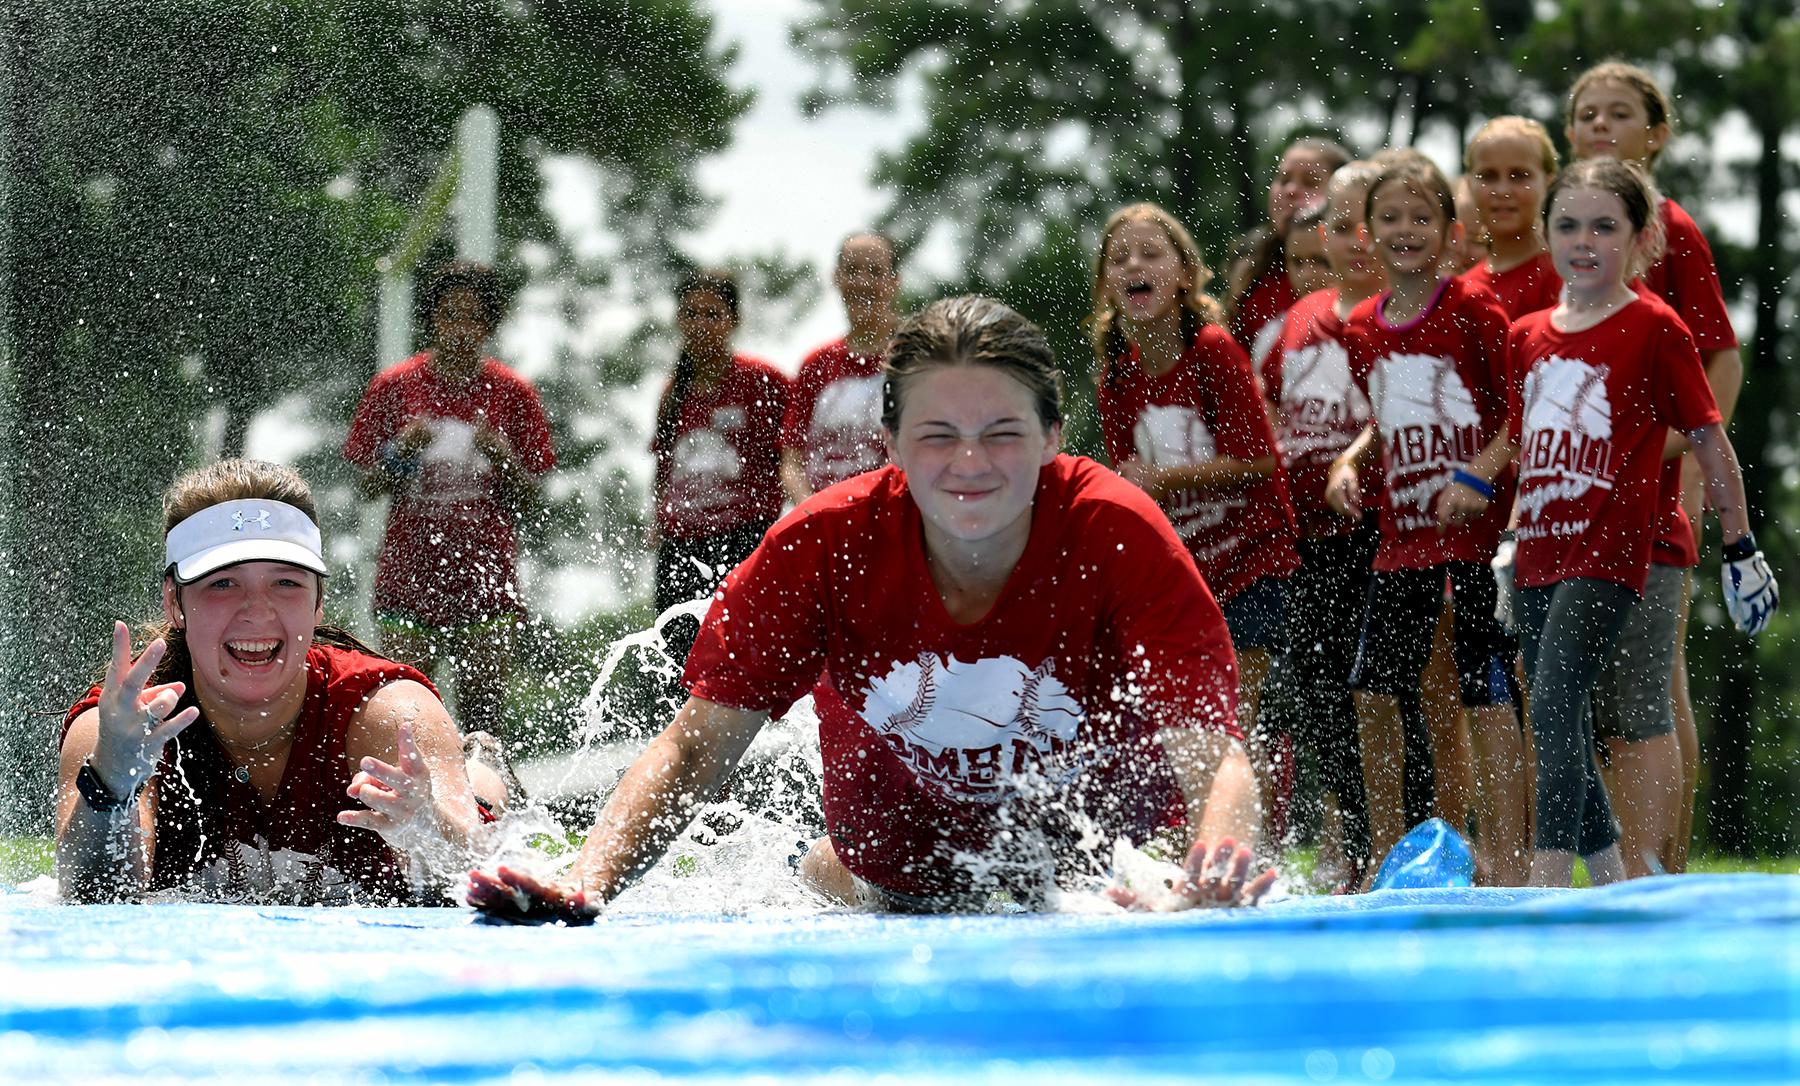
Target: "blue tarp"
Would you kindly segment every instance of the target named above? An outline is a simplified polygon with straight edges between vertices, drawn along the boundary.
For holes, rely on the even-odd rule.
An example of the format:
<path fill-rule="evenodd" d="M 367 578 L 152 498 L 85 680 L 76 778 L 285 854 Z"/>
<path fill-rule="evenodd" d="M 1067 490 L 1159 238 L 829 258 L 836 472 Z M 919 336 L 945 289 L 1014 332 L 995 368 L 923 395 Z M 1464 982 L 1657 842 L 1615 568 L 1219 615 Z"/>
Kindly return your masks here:
<path fill-rule="evenodd" d="M 587 929 L 480 926 L 465 910 L 256 908 L 207 905 L 51 907 L 20 891 L 0 892 L 0 1081 L 569 1082 L 644 1078 L 984 1082 L 1623 1082 L 1787 1083 L 1800 1079 L 1800 876 L 1740 875 L 1648 879 L 1590 892 L 1475 889 L 1384 891 L 1360 897 L 1287 899 L 1257 910 L 1160 916 L 1054 915 L 909 918 L 832 914 L 743 917 L 613 915 Z"/>

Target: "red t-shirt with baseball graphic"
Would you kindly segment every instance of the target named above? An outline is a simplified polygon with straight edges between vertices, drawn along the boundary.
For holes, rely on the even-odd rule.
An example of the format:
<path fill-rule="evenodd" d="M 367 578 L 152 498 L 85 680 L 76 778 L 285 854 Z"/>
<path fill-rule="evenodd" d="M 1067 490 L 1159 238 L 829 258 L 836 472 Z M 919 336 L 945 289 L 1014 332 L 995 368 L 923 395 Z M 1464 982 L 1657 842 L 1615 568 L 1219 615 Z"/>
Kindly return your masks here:
<path fill-rule="evenodd" d="M 780 515 L 783 497 L 779 479 L 779 433 L 788 391 L 787 378 L 770 364 L 746 355 L 733 356 L 727 374 L 710 388 L 691 387 L 681 407 L 670 449 L 653 439 L 652 450 L 657 456 L 656 514 L 658 529 L 669 539 L 698 539 L 773 520 Z M 672 386 L 663 390 L 664 401 L 672 392 Z"/>
<path fill-rule="evenodd" d="M 779 715 L 814 686 L 824 767 L 822 806 L 836 853 L 855 875 L 884 888 L 910 894 L 940 894 L 969 884 L 958 854 L 990 854 L 1011 826 L 1041 827 L 1060 810 L 1085 810 L 1103 834 L 1141 835 L 1172 820 L 1181 802 L 1155 736 L 1162 727 L 1206 728 L 1237 736 L 1235 659 L 1221 612 L 1160 510 L 1140 491 L 1093 461 L 1061 454 L 1039 474 L 1027 547 L 989 614 L 970 625 L 952 621 L 926 563 L 921 516 L 902 472 L 893 466 L 846 481 L 809 499 L 774 526 L 754 553 L 724 580 L 687 662 L 685 680 L 693 695 L 725 705 Z M 1049 786 L 1044 805 L 1025 814 L 1029 781 Z"/>
<path fill-rule="evenodd" d="M 1264 387 L 1279 411 L 1275 436 L 1287 476 L 1289 493 L 1300 531 L 1307 539 L 1350 533 L 1358 523 L 1340 515 L 1329 506 L 1324 496 L 1331 463 L 1361 432 L 1371 418 L 1367 397 L 1351 376 L 1348 353 L 1342 342 L 1343 321 L 1337 316 L 1338 291 L 1334 288 L 1311 293 L 1291 307 L 1262 375 Z"/>
<path fill-rule="evenodd" d="M 888 463 L 882 424 L 882 357 L 878 355 L 853 352 L 842 338 L 817 349 L 804 360 L 794 382 L 782 428 L 781 448 L 798 450 L 808 485 L 815 491 Z"/>
<path fill-rule="evenodd" d="M 1510 505 L 1511 474 L 1503 476 L 1485 514 L 1471 522 L 1439 533 L 1437 501 L 1455 469 L 1471 461 L 1504 426 L 1509 375 L 1506 316 L 1493 292 L 1458 278 L 1445 278 L 1422 313 L 1408 324 L 1393 326 L 1384 316 L 1387 292 L 1360 303 L 1346 319 L 1343 334 L 1353 377 L 1367 395 L 1381 440 L 1386 489 L 1381 510 L 1381 541 L 1372 567 L 1379 571 L 1428 568 L 1448 561 L 1487 562 L 1492 556 Z"/>
<path fill-rule="evenodd" d="M 1108 367 L 1095 392 L 1108 452 L 1115 465 L 1132 458 L 1156 467 L 1200 464 L 1222 456 L 1246 461 L 1275 456 L 1274 436 L 1258 386 L 1244 353 L 1221 326 L 1203 325 L 1175 368 L 1157 377 L 1143 371 L 1135 343 Z M 1278 467 L 1272 476 L 1230 488 L 1174 491 L 1160 502 L 1218 600 L 1225 603 L 1259 578 L 1286 575 L 1299 567 L 1294 516 L 1283 474 Z"/>
<path fill-rule="evenodd" d="M 1562 282 L 1548 251 L 1542 251 L 1532 258 L 1503 272 L 1495 273 L 1488 268 L 1485 260 L 1460 276 L 1466 282 L 1486 288 L 1495 294 L 1509 319 L 1515 321 L 1527 314 L 1556 306 L 1560 301 Z"/>
<path fill-rule="evenodd" d="M 402 614 L 430 626 L 455 627 L 525 610 L 517 589 L 515 511 L 502 497 L 493 464 L 474 442 L 483 421 L 503 435 L 528 473 L 543 474 L 555 466 L 548 421 L 534 385 L 494 358 L 485 358 L 475 376 L 465 381 L 445 380 L 430 364 L 432 352 L 421 352 L 374 377 L 359 404 L 341 450 L 347 461 L 367 471 L 377 468 L 384 445 L 415 419 L 425 424 L 431 437 L 417 457 L 418 472 L 395 490 L 378 556 L 373 598 L 374 611 Z"/>
<path fill-rule="evenodd" d="M 1228 321 L 1228 331 L 1252 361 L 1253 368 L 1263 363 L 1282 316 L 1298 299 L 1282 262 L 1278 260 L 1257 279 L 1238 302 Z"/>
<path fill-rule="evenodd" d="M 1577 577 L 1600 578 L 1643 592 L 1659 513 L 1662 452 L 1669 426 L 1686 433 L 1721 420 L 1692 337 L 1674 312 L 1657 298 L 1641 296 L 1593 328 L 1566 333 L 1555 328 L 1549 311 L 1529 315 L 1511 329 L 1511 349 L 1524 381 L 1510 396 L 1508 422 L 1520 436 L 1516 581 L 1520 587 L 1538 587 Z"/>

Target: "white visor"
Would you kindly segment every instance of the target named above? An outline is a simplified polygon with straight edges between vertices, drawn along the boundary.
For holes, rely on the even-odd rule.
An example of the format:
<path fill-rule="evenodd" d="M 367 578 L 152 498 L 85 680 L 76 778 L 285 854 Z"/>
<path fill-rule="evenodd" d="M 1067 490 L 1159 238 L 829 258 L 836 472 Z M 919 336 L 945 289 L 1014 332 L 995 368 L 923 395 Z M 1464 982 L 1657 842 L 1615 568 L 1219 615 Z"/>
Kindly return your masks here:
<path fill-rule="evenodd" d="M 309 569 L 322 576 L 327 574 L 318 526 L 301 510 L 283 502 L 260 500 L 233 500 L 210 506 L 179 522 L 166 536 L 166 566 L 174 568 L 176 582 L 186 584 L 223 567 L 250 561 L 275 561 Z"/>

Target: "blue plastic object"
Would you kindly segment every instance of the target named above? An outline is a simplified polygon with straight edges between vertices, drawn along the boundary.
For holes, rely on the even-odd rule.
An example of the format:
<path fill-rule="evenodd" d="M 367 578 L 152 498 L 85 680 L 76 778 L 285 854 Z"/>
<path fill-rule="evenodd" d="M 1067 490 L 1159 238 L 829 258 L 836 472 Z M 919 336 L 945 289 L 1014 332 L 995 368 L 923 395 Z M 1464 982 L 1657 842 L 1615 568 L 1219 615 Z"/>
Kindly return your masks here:
<path fill-rule="evenodd" d="M 1471 887 L 1474 881 L 1474 861 L 1466 841 L 1447 822 L 1433 817 L 1413 828 L 1393 848 L 1384 859 L 1373 883 L 1373 889 L 1423 889 Z"/>

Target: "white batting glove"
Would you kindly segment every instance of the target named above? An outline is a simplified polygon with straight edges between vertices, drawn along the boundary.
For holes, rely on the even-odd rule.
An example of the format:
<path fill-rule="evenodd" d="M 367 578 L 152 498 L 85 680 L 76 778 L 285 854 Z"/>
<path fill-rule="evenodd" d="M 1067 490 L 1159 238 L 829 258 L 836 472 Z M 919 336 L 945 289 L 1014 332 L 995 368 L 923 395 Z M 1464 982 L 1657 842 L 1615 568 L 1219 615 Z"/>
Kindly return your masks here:
<path fill-rule="evenodd" d="M 1509 533 L 1502 535 L 1490 564 L 1496 584 L 1497 595 L 1494 610 L 1494 617 L 1508 635 L 1516 633 L 1514 618 L 1515 571 L 1516 543 Z"/>
<path fill-rule="evenodd" d="M 1728 613 L 1739 630 L 1753 637 L 1765 628 L 1778 607 L 1779 599 L 1778 589 L 1771 570 L 1762 552 L 1757 548 L 1752 534 L 1725 546 L 1721 576 L 1723 592 Z"/>

